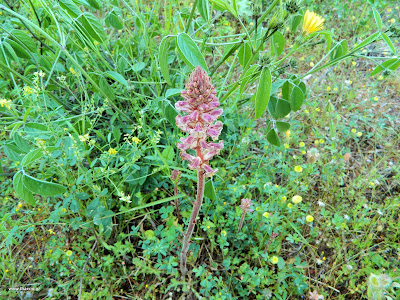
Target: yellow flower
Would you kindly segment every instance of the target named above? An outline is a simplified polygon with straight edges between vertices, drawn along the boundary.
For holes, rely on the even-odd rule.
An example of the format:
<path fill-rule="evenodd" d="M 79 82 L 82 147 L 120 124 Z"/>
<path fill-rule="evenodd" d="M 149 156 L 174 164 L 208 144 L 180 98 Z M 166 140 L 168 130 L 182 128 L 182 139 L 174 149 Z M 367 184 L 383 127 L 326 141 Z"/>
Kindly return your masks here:
<path fill-rule="evenodd" d="M 306 36 L 307 35 L 317 31 L 321 30 L 324 28 L 323 24 L 325 20 L 326 19 L 324 19 L 313 12 L 311 12 L 307 10 L 303 18 L 303 32 Z"/>
<path fill-rule="evenodd" d="M 222 230 L 221 233 L 223 236 L 226 236 L 227 232 L 224 230 Z"/>
<path fill-rule="evenodd" d="M 21 208 L 22 207 L 22 203 L 19 203 L 18 206 L 18 208 Z"/>
<path fill-rule="evenodd" d="M 284 146 L 286 149 L 289 149 L 289 144 L 285 143 Z"/>
<path fill-rule="evenodd" d="M 255 24 L 252 22 L 251 21 L 249 25 L 252 26 Z"/>
<path fill-rule="evenodd" d="M 352 133 L 356 133 L 356 129 L 354 128 L 352 129 L 351 130 Z"/>
<path fill-rule="evenodd" d="M 393 18 L 388 21 L 393 24 L 395 23 L 395 19 Z"/>
<path fill-rule="evenodd" d="M 309 114 L 309 110 L 306 109 L 305 112 L 307 114 Z"/>
<path fill-rule="evenodd" d="M 334 90 L 335 92 L 338 91 L 338 88 L 335 87 Z"/>
<path fill-rule="evenodd" d="M 354 60 L 352 63 L 352 66 L 355 66 L 356 64 L 356 62 Z"/>
<path fill-rule="evenodd" d="M 314 67 L 315 64 L 312 62 L 310 62 L 310 67 Z"/>
<path fill-rule="evenodd" d="M 372 99 L 375 101 L 378 101 L 379 98 L 376 96 Z"/>
<path fill-rule="evenodd" d="M 263 215 L 265 218 L 269 218 L 270 214 L 268 212 L 264 212 Z"/>
<path fill-rule="evenodd" d="M 299 173 L 302 172 L 303 168 L 300 166 L 295 166 L 294 171 Z"/>
<path fill-rule="evenodd" d="M 293 208 L 293 204 L 291 203 L 290 203 L 286 206 L 288 206 L 288 208 L 292 209 Z"/>
<path fill-rule="evenodd" d="M 305 145 L 305 143 L 304 142 L 300 142 L 299 145 L 299 147 L 304 147 Z"/>
<path fill-rule="evenodd" d="M 310 223 L 313 222 L 314 219 L 313 216 L 309 215 L 306 217 L 306 221 Z"/>
<path fill-rule="evenodd" d="M 111 155 L 115 155 L 117 152 L 115 149 L 111 148 L 108 150 L 108 153 Z"/>
<path fill-rule="evenodd" d="M 273 256 L 271 259 L 271 263 L 276 264 L 278 263 L 279 259 L 277 256 Z"/>
<path fill-rule="evenodd" d="M 9 271 L 10 270 L 6 269 L 5 272 L 8 273 Z"/>
<path fill-rule="evenodd" d="M 285 131 L 286 138 L 289 138 L 291 133 L 290 130 L 286 130 L 288 131 Z"/>
<path fill-rule="evenodd" d="M 362 136 L 362 132 L 357 132 L 357 137 L 361 137 Z"/>
<path fill-rule="evenodd" d="M 317 140 L 315 140 L 314 143 L 315 145 L 319 145 L 319 141 Z"/>
<path fill-rule="evenodd" d="M 292 202 L 295 204 L 297 204 L 301 202 L 302 201 L 302 197 L 298 195 L 296 195 L 292 197 Z"/>
<path fill-rule="evenodd" d="M 325 89 L 329 92 L 331 89 L 331 87 L 329 86 Z"/>
<path fill-rule="evenodd" d="M 301 152 L 303 155 L 307 153 L 305 152 L 307 151 L 303 150 Z"/>
<path fill-rule="evenodd" d="M 74 76 L 76 73 L 76 71 L 71 67 L 70 66 L 69 70 Z"/>
<path fill-rule="evenodd" d="M 65 254 L 68 256 L 70 256 L 74 253 L 70 250 L 69 250 L 65 252 L 67 253 Z"/>
<path fill-rule="evenodd" d="M 136 144 L 137 144 L 142 141 L 140 139 L 136 137 L 132 137 L 132 141 Z"/>
<path fill-rule="evenodd" d="M 11 102 L 11 100 L 1 99 L 0 100 L 0 105 L 1 107 L 5 107 L 9 109 L 11 109 L 12 100 Z"/>
<path fill-rule="evenodd" d="M 281 199 L 282 201 L 286 201 L 287 199 L 287 197 L 286 196 L 282 196 Z"/>
<path fill-rule="evenodd" d="M 392 10 L 393 9 L 389 8 L 388 7 L 387 12 L 391 12 Z"/>
<path fill-rule="evenodd" d="M 320 110 L 320 108 L 316 108 L 315 111 L 319 112 Z"/>
<path fill-rule="evenodd" d="M 322 139 L 320 139 L 319 142 L 320 144 L 324 144 L 324 140 Z"/>

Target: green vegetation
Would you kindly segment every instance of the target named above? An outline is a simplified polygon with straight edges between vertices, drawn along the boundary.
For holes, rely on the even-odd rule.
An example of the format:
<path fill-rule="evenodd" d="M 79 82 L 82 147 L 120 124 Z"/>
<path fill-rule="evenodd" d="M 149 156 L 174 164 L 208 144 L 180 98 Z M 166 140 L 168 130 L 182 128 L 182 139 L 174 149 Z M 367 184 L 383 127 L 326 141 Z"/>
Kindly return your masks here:
<path fill-rule="evenodd" d="M 4 0 L 0 8 L 0 299 L 356 299 L 400 299 L 400 102 L 399 66 L 400 10 L 398 1 L 317 1 L 179 0 L 163 1 L 131 0 Z M 224 141 L 224 148 L 209 163 L 218 173 L 206 179 L 203 201 L 187 254 L 187 275 L 182 277 L 180 265 L 182 245 L 196 197 L 197 175 L 180 156 L 177 144 L 184 135 L 176 125 L 175 117 L 182 114 L 175 107 L 195 66 L 200 66 L 210 76 L 224 113 L 218 118 L 224 125 L 218 140 Z M 242 204 L 242 199 L 251 199 L 251 209 Z"/>

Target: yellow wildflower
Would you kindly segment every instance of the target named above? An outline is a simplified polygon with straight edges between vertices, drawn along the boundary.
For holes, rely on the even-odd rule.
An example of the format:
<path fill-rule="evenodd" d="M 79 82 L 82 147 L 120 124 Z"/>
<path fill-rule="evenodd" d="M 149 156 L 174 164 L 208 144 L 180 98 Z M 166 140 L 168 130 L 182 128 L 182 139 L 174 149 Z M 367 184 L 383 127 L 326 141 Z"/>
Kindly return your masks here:
<path fill-rule="evenodd" d="M 76 73 L 76 71 L 71 67 L 70 66 L 69 70 L 74 76 Z"/>
<path fill-rule="evenodd" d="M 271 263 L 276 264 L 278 263 L 279 259 L 277 256 L 273 256 L 271 259 Z"/>
<path fill-rule="evenodd" d="M 392 24 L 396 23 L 395 22 L 395 19 L 393 18 L 388 21 Z"/>
<path fill-rule="evenodd" d="M 263 215 L 265 218 L 269 218 L 270 214 L 268 212 L 264 212 Z"/>
<path fill-rule="evenodd" d="M 362 136 L 362 132 L 357 132 L 357 137 L 361 137 Z"/>
<path fill-rule="evenodd" d="M 286 206 L 288 206 L 288 208 L 292 209 L 293 208 L 293 204 L 291 203 L 290 203 Z"/>
<path fill-rule="evenodd" d="M 302 201 L 302 197 L 298 195 L 296 195 L 292 197 L 292 202 L 295 204 L 297 204 L 301 202 Z"/>
<path fill-rule="evenodd" d="M 68 256 L 70 256 L 74 253 L 70 250 L 69 250 L 65 252 L 67 253 L 65 254 Z"/>
<path fill-rule="evenodd" d="M 289 149 L 290 145 L 289 147 L 289 144 L 285 143 L 284 146 L 286 149 Z"/>
<path fill-rule="evenodd" d="M 287 199 L 287 197 L 286 196 L 282 196 L 281 199 L 282 201 L 286 201 Z"/>
<path fill-rule="evenodd" d="M 299 145 L 299 147 L 304 147 L 305 145 L 305 143 L 304 142 L 300 142 Z"/>
<path fill-rule="evenodd" d="M 325 89 L 329 92 L 331 89 L 331 87 L 329 86 Z"/>
<path fill-rule="evenodd" d="M 286 138 L 289 138 L 291 133 L 290 130 L 286 130 L 288 131 L 285 131 Z"/>
<path fill-rule="evenodd" d="M 303 168 L 300 166 L 295 166 L 294 171 L 299 173 L 302 172 Z"/>
<path fill-rule="evenodd" d="M 354 60 L 352 63 L 352 66 L 355 66 L 356 64 L 356 62 Z"/>
<path fill-rule="evenodd" d="M 223 236 L 226 236 L 227 232 L 224 230 L 222 230 L 221 233 Z"/>
<path fill-rule="evenodd" d="M 136 137 L 132 137 L 132 141 L 136 144 L 140 143 L 142 141 L 140 139 Z"/>
<path fill-rule="evenodd" d="M 303 34 L 307 35 L 312 33 L 323 29 L 324 28 L 323 24 L 325 20 L 326 19 L 324 19 L 313 12 L 311 12 L 307 10 L 303 18 Z"/>
<path fill-rule="evenodd" d="M 354 128 L 352 129 L 351 130 L 352 133 L 356 133 L 356 129 Z"/>
<path fill-rule="evenodd" d="M 117 152 L 115 149 L 111 148 L 108 150 L 108 153 L 111 155 L 115 155 Z"/>
<path fill-rule="evenodd" d="M 1 107 L 5 107 L 9 109 L 11 109 L 11 107 L 12 101 L 10 100 L 4 99 L 0 99 L 0 105 Z"/>
<path fill-rule="evenodd" d="M 314 219 L 313 216 L 309 215 L 306 217 L 306 221 L 310 223 L 313 222 Z"/>

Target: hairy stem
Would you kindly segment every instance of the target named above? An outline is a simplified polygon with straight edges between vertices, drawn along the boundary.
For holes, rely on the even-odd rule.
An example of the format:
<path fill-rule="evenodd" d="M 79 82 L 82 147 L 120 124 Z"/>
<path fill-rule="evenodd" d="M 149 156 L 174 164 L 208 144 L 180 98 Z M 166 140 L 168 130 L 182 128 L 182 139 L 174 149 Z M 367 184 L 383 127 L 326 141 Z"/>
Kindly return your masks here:
<path fill-rule="evenodd" d="M 238 233 L 241 231 L 243 224 L 245 216 L 245 212 L 243 211 L 240 222 L 238 228 Z"/>
<path fill-rule="evenodd" d="M 200 169 L 197 175 L 198 179 L 197 194 L 196 200 L 194 204 L 192 213 L 189 222 L 188 228 L 186 233 L 184 236 L 183 244 L 181 254 L 180 263 L 180 267 L 182 276 L 185 276 L 187 272 L 187 251 L 188 253 L 190 239 L 193 233 L 196 221 L 198 215 L 202 204 L 204 192 L 205 178 L 204 170 Z"/>

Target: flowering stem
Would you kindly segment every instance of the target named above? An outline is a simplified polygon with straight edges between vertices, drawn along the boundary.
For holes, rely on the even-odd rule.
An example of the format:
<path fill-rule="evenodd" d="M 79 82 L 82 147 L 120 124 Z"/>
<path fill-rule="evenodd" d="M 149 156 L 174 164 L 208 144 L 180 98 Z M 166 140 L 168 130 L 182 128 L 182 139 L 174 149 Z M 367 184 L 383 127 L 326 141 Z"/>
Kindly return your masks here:
<path fill-rule="evenodd" d="M 205 176 L 203 169 L 199 169 L 197 175 L 198 179 L 197 194 L 196 200 L 194 204 L 187 231 L 184 236 L 183 245 L 181 253 L 180 267 L 182 275 L 185 276 L 187 272 L 187 254 L 189 246 L 190 239 L 193 233 L 196 222 L 202 203 L 204 194 Z"/>
<path fill-rule="evenodd" d="M 241 231 L 243 224 L 245 216 L 245 212 L 243 210 L 240 222 L 238 228 L 238 233 Z"/>

